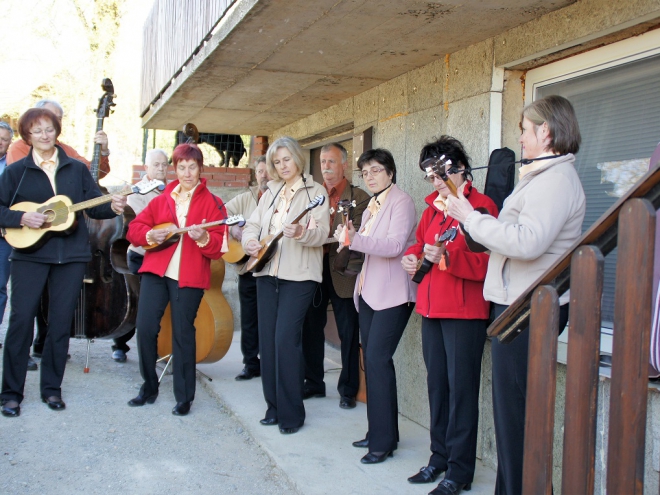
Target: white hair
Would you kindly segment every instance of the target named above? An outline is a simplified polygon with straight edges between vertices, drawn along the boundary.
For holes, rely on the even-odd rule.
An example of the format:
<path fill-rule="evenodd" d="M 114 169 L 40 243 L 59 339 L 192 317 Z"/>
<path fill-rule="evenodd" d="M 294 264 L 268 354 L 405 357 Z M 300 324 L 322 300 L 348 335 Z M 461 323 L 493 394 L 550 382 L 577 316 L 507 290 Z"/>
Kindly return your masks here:
<path fill-rule="evenodd" d="M 151 149 L 147 151 L 145 158 L 145 165 L 151 163 L 154 159 L 156 155 L 161 154 L 165 157 L 166 161 L 168 160 L 168 157 L 166 152 L 162 149 Z"/>
<path fill-rule="evenodd" d="M 39 101 L 33 106 L 36 108 L 42 108 L 46 106 L 48 104 L 52 105 L 59 109 L 60 112 L 62 117 L 64 116 L 64 112 L 63 108 L 60 104 L 60 103 L 55 100 L 49 99 L 43 99 Z"/>
<path fill-rule="evenodd" d="M 9 131 L 11 139 L 12 137 L 13 139 L 14 134 L 13 130 L 9 124 L 3 121 L 0 121 L 0 129 L 4 129 L 8 131 Z"/>

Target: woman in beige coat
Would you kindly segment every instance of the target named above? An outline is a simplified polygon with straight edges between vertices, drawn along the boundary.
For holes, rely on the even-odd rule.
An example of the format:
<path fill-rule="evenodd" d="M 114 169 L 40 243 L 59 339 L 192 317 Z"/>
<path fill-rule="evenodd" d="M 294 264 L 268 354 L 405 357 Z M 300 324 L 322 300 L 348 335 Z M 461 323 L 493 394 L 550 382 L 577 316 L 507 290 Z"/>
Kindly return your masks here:
<path fill-rule="evenodd" d="M 268 190 L 262 195 L 257 208 L 249 219 L 243 232 L 242 244 L 246 253 L 255 257 L 261 248 L 260 240 L 283 230 L 283 235 L 271 260 L 254 276 L 257 280 L 259 343 L 262 382 L 267 411 L 261 423 L 265 425 L 279 425 L 281 434 L 295 434 L 306 420 L 303 399 L 304 365 L 301 340 L 303 322 L 317 285 L 322 279 L 322 247 L 329 234 L 329 210 L 325 188 L 303 173 L 305 159 L 299 144 L 289 136 L 277 140 L 268 148 L 267 157 L 268 174 L 276 179 L 268 183 Z M 309 209 L 297 224 L 291 221 L 313 204 L 316 196 L 321 196 L 322 204 Z"/>
<path fill-rule="evenodd" d="M 568 100 L 559 96 L 548 96 L 529 105 L 523 110 L 521 143 L 523 157 L 519 181 L 512 193 L 505 201 L 498 218 L 476 212 L 464 197 L 449 201 L 449 214 L 463 224 L 473 239 L 487 247 L 491 252 L 484 287 L 484 298 L 493 302 L 491 317 L 497 317 L 517 298 L 576 241 L 581 234 L 585 210 L 585 195 L 574 164 L 581 140 L 579 128 L 573 107 Z M 494 417 L 498 458 L 498 468 L 495 494 L 522 494 L 522 475 L 529 332 L 522 332 L 514 342 L 503 346 L 495 338 L 492 342 L 492 376 Z M 568 319 L 568 293 L 560 298 L 561 305 L 559 329 L 563 329 Z"/>

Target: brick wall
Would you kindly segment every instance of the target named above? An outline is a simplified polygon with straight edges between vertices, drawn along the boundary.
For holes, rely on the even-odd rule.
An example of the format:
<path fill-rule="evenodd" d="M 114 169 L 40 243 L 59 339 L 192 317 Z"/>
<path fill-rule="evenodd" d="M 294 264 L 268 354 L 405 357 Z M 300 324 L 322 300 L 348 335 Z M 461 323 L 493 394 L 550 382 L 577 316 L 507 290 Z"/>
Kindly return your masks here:
<path fill-rule="evenodd" d="M 205 167 L 201 176 L 207 180 L 207 187 L 226 187 L 243 188 L 249 186 L 250 176 L 250 169 L 244 168 Z M 133 165 L 133 171 L 132 182 L 134 183 L 140 180 L 145 173 L 143 165 Z M 168 171 L 168 182 L 177 179 L 176 174 L 171 167 Z"/>

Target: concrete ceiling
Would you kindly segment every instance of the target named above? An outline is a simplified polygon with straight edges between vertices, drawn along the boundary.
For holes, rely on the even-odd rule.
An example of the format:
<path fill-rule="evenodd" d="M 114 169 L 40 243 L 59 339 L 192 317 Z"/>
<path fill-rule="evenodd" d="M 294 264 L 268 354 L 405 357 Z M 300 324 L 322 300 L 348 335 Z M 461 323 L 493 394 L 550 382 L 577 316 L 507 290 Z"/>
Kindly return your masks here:
<path fill-rule="evenodd" d="M 536 18 L 570 4 L 576 0 L 463 0 L 426 1 L 416 0 L 238 0 L 224 17 L 213 36 L 143 116 L 143 127 L 162 129 L 180 129 L 187 121 L 196 124 L 200 132 L 266 135 L 283 126 L 324 109 L 402 74 Z"/>

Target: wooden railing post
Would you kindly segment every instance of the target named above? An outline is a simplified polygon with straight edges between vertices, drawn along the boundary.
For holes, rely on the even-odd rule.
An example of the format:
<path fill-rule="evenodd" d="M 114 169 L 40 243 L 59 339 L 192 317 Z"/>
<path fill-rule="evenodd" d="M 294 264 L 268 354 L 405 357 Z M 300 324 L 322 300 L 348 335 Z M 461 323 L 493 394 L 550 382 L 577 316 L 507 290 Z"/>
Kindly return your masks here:
<path fill-rule="evenodd" d="M 604 258 L 600 250 L 593 246 L 582 246 L 572 255 L 571 268 L 570 309 L 566 380 L 565 424 L 563 450 L 562 494 L 576 493 L 587 494 L 594 492 L 594 480 L 599 362 L 601 319 L 601 299 L 603 290 L 604 268 Z"/>
<path fill-rule="evenodd" d="M 552 494 L 553 450 L 557 355 L 557 331 L 559 319 L 559 305 L 557 291 L 549 286 L 539 286 L 532 295 L 531 308 L 529 346 L 529 363 L 528 367 L 523 472 L 523 494 L 528 495 Z"/>
<path fill-rule="evenodd" d="M 607 467 L 607 493 L 636 495 L 643 492 L 648 370 L 651 320 L 652 316 L 652 297 L 655 227 L 655 211 L 649 200 L 631 199 L 624 204 L 619 217 L 618 238 L 618 255 L 616 276 L 611 388 Z"/>

